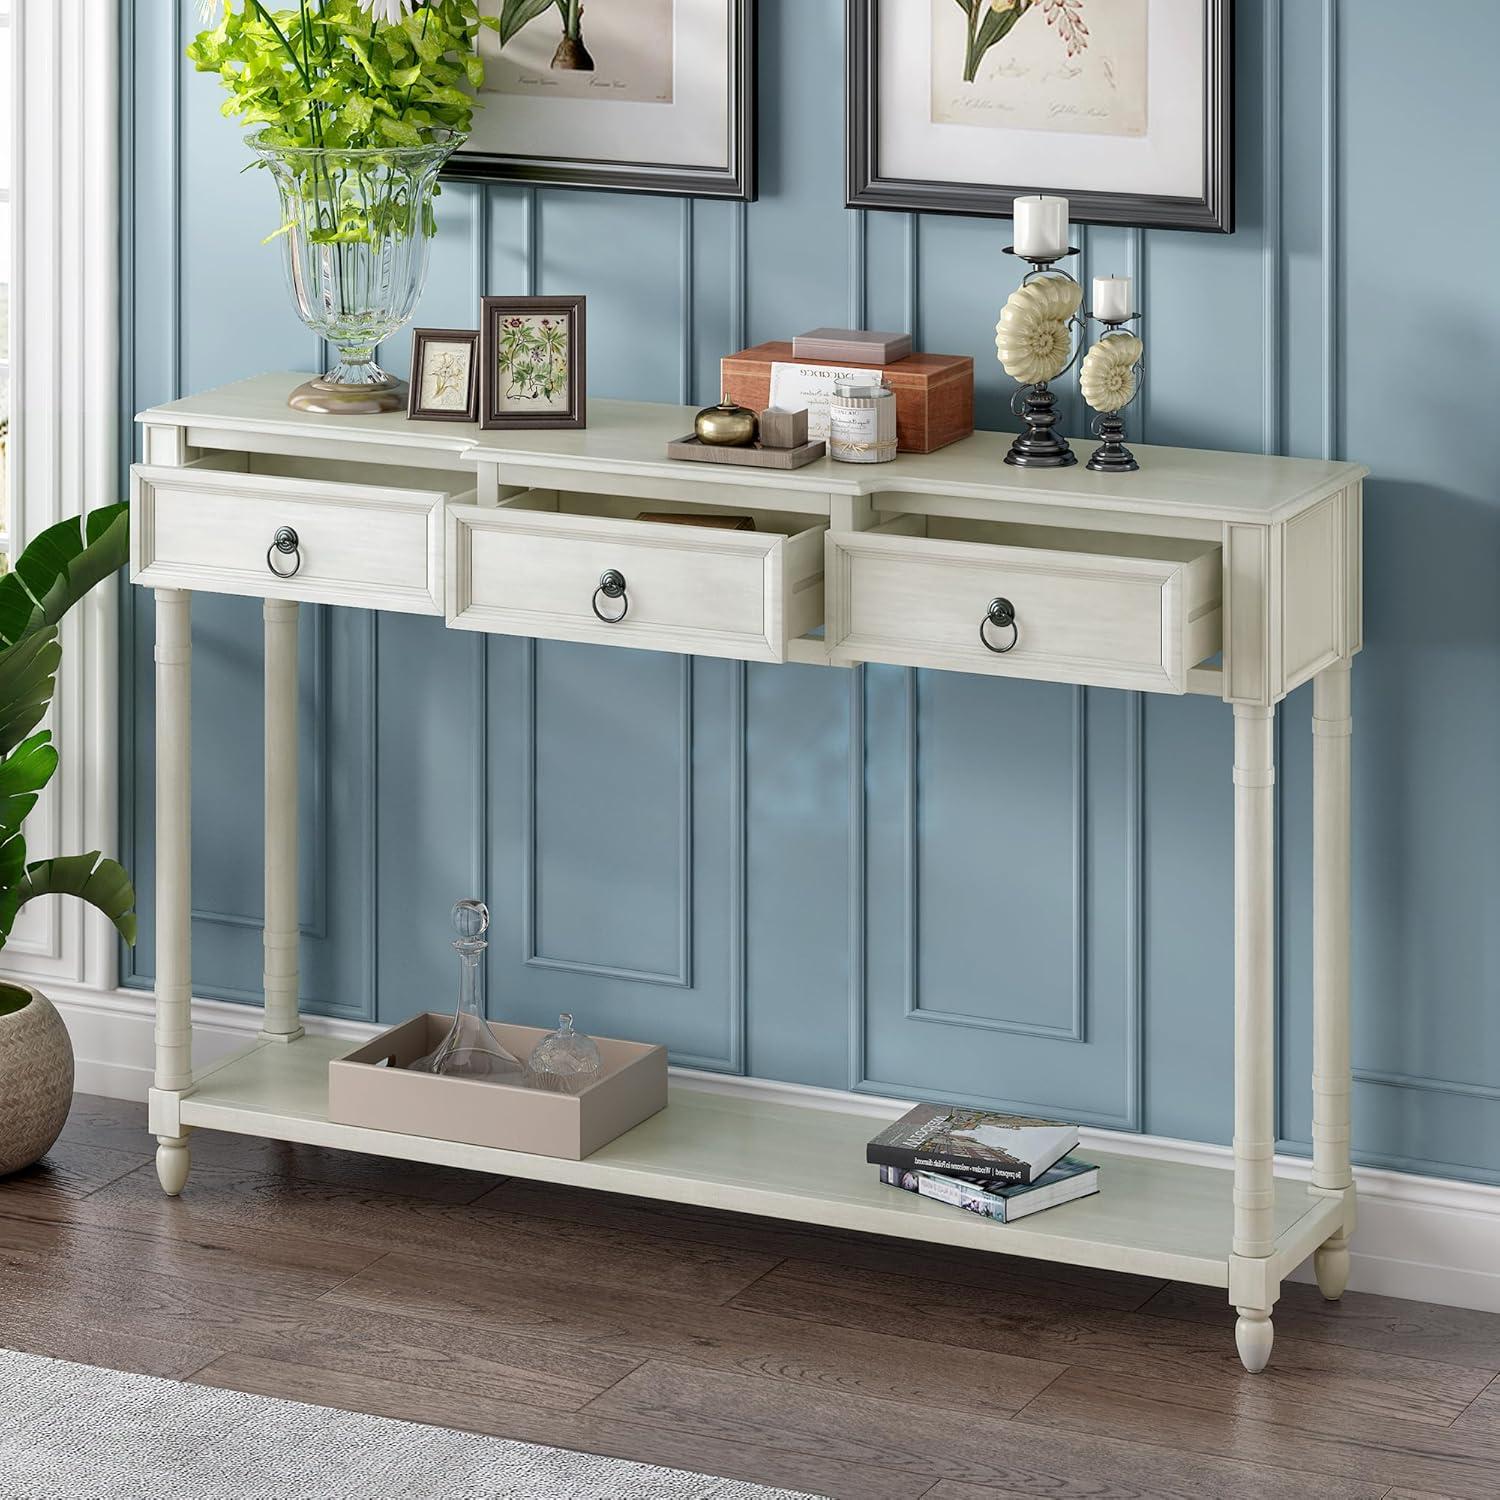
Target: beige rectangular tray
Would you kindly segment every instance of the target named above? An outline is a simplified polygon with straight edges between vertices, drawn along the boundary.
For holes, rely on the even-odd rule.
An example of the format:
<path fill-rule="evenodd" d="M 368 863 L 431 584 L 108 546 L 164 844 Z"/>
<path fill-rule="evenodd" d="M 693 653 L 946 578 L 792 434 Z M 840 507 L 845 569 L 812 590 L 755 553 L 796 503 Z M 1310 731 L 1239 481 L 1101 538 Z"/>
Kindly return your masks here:
<path fill-rule="evenodd" d="M 667 1055 L 664 1047 L 596 1037 L 604 1065 L 599 1078 L 575 1096 L 521 1086 L 410 1072 L 407 1065 L 438 1047 L 451 1025 L 451 1016 L 428 1013 L 416 1016 L 328 1064 L 328 1118 L 338 1123 L 579 1161 L 667 1105 Z M 491 1022 L 490 1028 L 502 1045 L 524 1062 L 546 1029 Z"/>
<path fill-rule="evenodd" d="M 823 456 L 826 450 L 826 442 L 817 439 L 791 449 L 716 446 L 702 443 L 694 434 L 667 443 L 667 457 L 674 459 L 721 464 L 786 469 L 800 468 Z"/>

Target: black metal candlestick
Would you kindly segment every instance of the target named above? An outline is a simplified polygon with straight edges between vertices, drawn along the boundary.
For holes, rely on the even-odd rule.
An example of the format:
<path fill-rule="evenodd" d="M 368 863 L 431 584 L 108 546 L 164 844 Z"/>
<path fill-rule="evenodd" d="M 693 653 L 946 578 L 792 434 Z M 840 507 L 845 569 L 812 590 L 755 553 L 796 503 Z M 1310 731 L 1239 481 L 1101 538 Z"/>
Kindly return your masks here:
<path fill-rule="evenodd" d="M 1144 358 L 1132 366 L 1136 374 L 1136 385 L 1128 401 L 1112 411 L 1098 413 L 1091 424 L 1092 434 L 1102 440 L 1088 460 L 1085 467 L 1096 472 L 1117 473 L 1137 471 L 1140 466 L 1134 455 L 1124 442 L 1125 430 L 1123 411 L 1139 397 L 1144 379 Z M 1095 318 L 1105 326 L 1106 333 L 1119 331 L 1129 323 L 1139 321 L 1141 314 L 1135 313 L 1120 319 Z"/>
<path fill-rule="evenodd" d="M 1058 419 L 1055 395 L 1045 380 L 1023 386 L 1012 396 L 1011 411 L 1024 424 L 1003 460 L 1013 466 L 1047 468 L 1074 465 L 1078 460 L 1070 445 L 1055 430 Z M 1071 246 L 1056 256 L 1040 257 L 1022 254 L 1013 246 L 1006 246 L 1004 252 L 1029 262 L 1031 268 L 1023 278 L 1022 286 L 1043 274 L 1061 275 L 1078 285 L 1077 278 L 1057 267 L 1057 262 L 1080 253 L 1078 247 Z M 1065 373 L 1075 363 L 1082 351 L 1084 339 L 1080 336 L 1073 354 L 1058 375 Z M 1081 335 L 1085 325 L 1081 316 L 1075 313 L 1068 325 Z"/>

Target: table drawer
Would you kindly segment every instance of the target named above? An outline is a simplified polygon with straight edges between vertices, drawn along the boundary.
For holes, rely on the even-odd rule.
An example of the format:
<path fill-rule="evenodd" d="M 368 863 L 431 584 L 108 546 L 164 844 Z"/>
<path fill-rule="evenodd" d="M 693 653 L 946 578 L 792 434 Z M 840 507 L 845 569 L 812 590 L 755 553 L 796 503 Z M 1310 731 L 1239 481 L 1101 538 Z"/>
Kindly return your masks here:
<path fill-rule="evenodd" d="M 358 483 L 334 478 L 350 470 L 333 462 L 243 454 L 213 454 L 181 467 L 138 465 L 132 469 L 132 580 L 141 584 L 429 614 L 442 614 L 443 509 L 454 489 L 452 477 L 430 471 L 360 464 Z"/>
<path fill-rule="evenodd" d="M 459 628 L 777 663 L 786 659 L 787 644 L 823 624 L 824 518 L 762 509 L 734 511 L 752 517 L 756 530 L 742 530 L 637 519 L 643 513 L 713 513 L 716 507 L 531 489 L 510 497 L 497 507 L 450 506 L 448 545 L 448 621 Z"/>
<path fill-rule="evenodd" d="M 829 658 L 837 663 L 879 662 L 1183 694 L 1189 669 L 1215 654 L 1221 646 L 1221 547 L 1209 542 L 916 515 L 866 531 L 828 536 Z M 1009 604 L 1015 623 L 1007 625 L 1005 608 L 990 610 L 996 600 Z"/>

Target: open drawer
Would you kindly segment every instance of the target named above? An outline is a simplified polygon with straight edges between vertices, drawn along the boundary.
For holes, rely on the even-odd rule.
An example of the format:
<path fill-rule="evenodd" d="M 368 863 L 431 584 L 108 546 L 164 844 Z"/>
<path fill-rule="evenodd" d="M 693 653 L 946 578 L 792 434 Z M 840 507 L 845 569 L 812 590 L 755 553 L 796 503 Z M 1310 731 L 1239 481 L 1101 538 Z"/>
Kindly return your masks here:
<path fill-rule="evenodd" d="M 759 661 L 784 662 L 788 643 L 823 624 L 824 518 L 760 508 L 732 512 L 752 518 L 755 530 L 638 519 L 643 514 L 714 515 L 714 506 L 527 488 L 495 506 L 457 505 L 448 512 L 448 621 L 459 628 Z"/>
<path fill-rule="evenodd" d="M 182 466 L 137 465 L 132 468 L 131 579 L 139 584 L 429 614 L 442 614 L 443 510 L 449 498 L 474 491 L 457 489 L 461 476 L 420 469 L 246 453 L 211 453 Z"/>
<path fill-rule="evenodd" d="M 1219 652 L 1221 641 L 1221 547 L 1213 542 L 934 516 L 904 516 L 867 531 L 831 534 L 828 539 L 829 618 L 827 634 L 830 660 L 845 665 L 868 661 L 1177 693 L 1185 692 L 1187 670 Z"/>

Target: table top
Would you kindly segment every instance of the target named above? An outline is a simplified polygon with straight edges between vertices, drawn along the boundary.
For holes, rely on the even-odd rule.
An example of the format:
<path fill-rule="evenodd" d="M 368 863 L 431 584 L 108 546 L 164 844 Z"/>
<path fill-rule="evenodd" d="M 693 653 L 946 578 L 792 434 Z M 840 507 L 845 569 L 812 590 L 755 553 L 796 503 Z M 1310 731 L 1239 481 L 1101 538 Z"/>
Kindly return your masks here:
<path fill-rule="evenodd" d="M 905 454 L 884 465 L 852 465 L 825 458 L 794 471 L 686 463 L 665 457 L 665 444 L 692 431 L 694 407 L 591 398 L 588 404 L 588 427 L 577 431 L 483 430 L 475 424 L 408 419 L 402 412 L 333 417 L 292 410 L 285 402 L 289 392 L 308 377 L 304 373 L 282 372 L 261 375 L 149 409 L 138 416 L 142 423 L 324 443 L 333 454 L 352 444 L 382 462 L 420 462 L 421 452 L 452 461 L 499 464 L 507 463 L 577 472 L 629 472 L 635 475 L 827 495 L 874 496 L 891 493 L 948 495 L 1132 514 L 1258 524 L 1287 520 L 1362 478 L 1369 470 L 1348 462 L 1132 444 L 1142 468 L 1127 474 L 1094 473 L 1080 464 L 1066 469 L 1028 470 L 1002 463 L 1013 434 L 982 431 L 929 455 Z M 1074 440 L 1074 449 L 1085 459 L 1094 443 Z"/>

